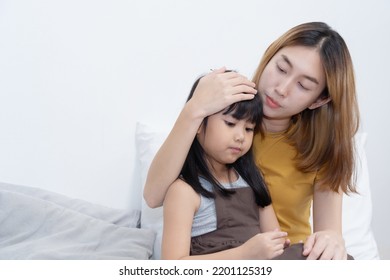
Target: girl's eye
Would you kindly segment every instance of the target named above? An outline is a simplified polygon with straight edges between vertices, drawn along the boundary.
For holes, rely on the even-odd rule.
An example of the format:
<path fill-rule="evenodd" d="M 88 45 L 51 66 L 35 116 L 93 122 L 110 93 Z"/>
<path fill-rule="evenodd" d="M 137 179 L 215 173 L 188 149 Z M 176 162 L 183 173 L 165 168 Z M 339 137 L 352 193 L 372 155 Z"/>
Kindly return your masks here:
<path fill-rule="evenodd" d="M 233 122 L 227 121 L 225 119 L 225 124 L 230 127 L 233 127 L 235 124 Z"/>
<path fill-rule="evenodd" d="M 245 129 L 247 130 L 245 131 L 249 132 L 253 132 L 254 130 L 254 128 L 249 127 Z"/>

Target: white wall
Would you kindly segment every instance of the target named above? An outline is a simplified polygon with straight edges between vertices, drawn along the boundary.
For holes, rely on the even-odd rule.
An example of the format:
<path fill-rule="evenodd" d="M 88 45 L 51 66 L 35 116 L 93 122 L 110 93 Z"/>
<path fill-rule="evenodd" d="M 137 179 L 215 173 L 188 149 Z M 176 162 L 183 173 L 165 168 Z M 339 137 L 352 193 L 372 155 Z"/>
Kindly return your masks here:
<path fill-rule="evenodd" d="M 0 181 L 44 188 L 67 195 L 114 207 L 139 206 L 141 193 L 133 191 L 134 184 L 138 183 L 134 136 L 136 120 L 158 123 L 167 128 L 171 126 L 181 108 L 195 78 L 209 69 L 225 65 L 250 77 L 254 71 L 262 54 L 270 42 L 294 25 L 308 21 L 325 21 L 341 33 L 347 42 L 354 60 L 363 125 L 362 129 L 368 133 L 367 151 L 374 207 L 373 228 L 383 257 L 390 258 L 389 228 L 387 215 L 390 211 L 388 200 L 390 196 L 390 174 L 387 167 L 390 150 L 387 140 L 390 126 L 386 118 L 390 101 L 389 87 L 390 45 L 390 2 L 385 0 L 349 1 L 330 0 L 326 1 L 260 1 L 252 0 L 232 1 L 226 0 L 210 1 L 138 0 L 134 1 L 82 0 L 52 1 L 0 0 Z"/>

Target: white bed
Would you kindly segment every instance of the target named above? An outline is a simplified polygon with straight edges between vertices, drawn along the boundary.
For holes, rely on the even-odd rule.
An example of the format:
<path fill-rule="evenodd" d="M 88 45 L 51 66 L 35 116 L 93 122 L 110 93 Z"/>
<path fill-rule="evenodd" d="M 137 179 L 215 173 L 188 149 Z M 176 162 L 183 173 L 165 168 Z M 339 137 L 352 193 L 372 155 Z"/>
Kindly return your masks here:
<path fill-rule="evenodd" d="M 4 183 L 0 183 L 0 259 L 159 259 L 160 253 L 162 226 L 162 208 L 150 209 L 141 198 L 141 209 L 113 209 L 82 200 L 69 197 L 42 189 Z M 371 228 L 372 207 L 366 158 L 364 148 L 366 135 L 362 132 L 356 138 L 358 156 L 359 160 L 357 166 L 359 195 L 345 196 L 343 206 L 343 230 L 348 252 L 356 259 L 379 259 L 376 243 Z M 167 134 L 167 130 L 162 130 L 146 124 L 137 123 L 136 133 L 137 159 L 140 170 L 140 184 L 134 187 L 141 192 L 151 160 Z"/>
<path fill-rule="evenodd" d="M 152 230 L 139 228 L 140 222 L 140 211 L 132 209 L 128 210 L 114 209 L 91 203 L 83 200 L 70 198 L 62 195 L 37 188 L 10 184 L 0 183 L 0 259 L 112 259 L 147 259 L 151 257 L 155 238 L 155 234 Z"/>
<path fill-rule="evenodd" d="M 357 159 L 356 169 L 357 175 L 357 186 L 359 194 L 355 194 L 348 196 L 345 195 L 343 201 L 343 233 L 349 255 L 351 255 L 356 259 L 379 259 L 377 245 L 371 228 L 372 210 L 371 196 L 366 156 L 365 151 L 366 133 L 360 133 L 355 136 Z M 150 124 L 138 122 L 136 129 L 136 142 L 138 154 L 137 155 L 141 172 L 141 178 L 142 186 L 145 181 L 148 169 L 152 159 L 168 133 L 167 129 L 163 129 Z M 154 246 L 154 253 L 152 257 L 158 259 L 160 256 L 160 252 L 162 228 L 162 208 L 154 209 L 150 209 L 143 200 L 142 203 L 141 227 L 151 229 L 157 234 Z"/>

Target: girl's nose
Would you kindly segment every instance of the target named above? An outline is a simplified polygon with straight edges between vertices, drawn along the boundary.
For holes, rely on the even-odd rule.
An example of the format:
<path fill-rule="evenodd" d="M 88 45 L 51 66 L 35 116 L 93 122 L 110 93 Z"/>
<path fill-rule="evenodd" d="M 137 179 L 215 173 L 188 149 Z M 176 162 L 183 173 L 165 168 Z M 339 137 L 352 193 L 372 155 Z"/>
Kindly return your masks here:
<path fill-rule="evenodd" d="M 235 135 L 235 141 L 240 142 L 242 142 L 244 139 L 244 135 L 243 131 L 239 130 L 238 130 Z"/>

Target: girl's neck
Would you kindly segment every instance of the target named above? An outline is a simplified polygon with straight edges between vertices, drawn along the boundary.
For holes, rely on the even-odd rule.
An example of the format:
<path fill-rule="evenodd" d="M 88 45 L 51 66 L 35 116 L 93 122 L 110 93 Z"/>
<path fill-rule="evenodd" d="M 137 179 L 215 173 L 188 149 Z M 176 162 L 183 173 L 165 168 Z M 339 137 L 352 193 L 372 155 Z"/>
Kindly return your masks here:
<path fill-rule="evenodd" d="M 211 166 L 213 165 L 209 166 L 211 173 L 215 178 L 218 182 L 223 183 L 227 183 L 236 181 L 238 178 L 238 176 L 236 172 L 233 168 L 229 168 L 225 165 Z"/>

